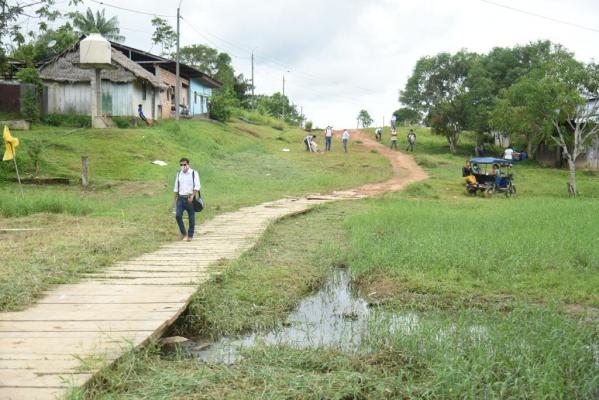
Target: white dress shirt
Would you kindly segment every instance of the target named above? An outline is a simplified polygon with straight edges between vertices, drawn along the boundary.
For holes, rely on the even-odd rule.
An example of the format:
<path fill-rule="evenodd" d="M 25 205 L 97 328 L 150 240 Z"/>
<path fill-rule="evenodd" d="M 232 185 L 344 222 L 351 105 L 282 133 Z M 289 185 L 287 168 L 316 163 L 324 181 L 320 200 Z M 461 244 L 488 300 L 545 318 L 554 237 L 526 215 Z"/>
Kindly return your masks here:
<path fill-rule="evenodd" d="M 200 182 L 199 173 L 190 168 L 189 168 L 187 172 L 179 171 L 175 180 L 173 192 L 177 193 L 180 195 L 191 195 L 195 191 L 199 191 L 201 186 L 200 187 Z"/>

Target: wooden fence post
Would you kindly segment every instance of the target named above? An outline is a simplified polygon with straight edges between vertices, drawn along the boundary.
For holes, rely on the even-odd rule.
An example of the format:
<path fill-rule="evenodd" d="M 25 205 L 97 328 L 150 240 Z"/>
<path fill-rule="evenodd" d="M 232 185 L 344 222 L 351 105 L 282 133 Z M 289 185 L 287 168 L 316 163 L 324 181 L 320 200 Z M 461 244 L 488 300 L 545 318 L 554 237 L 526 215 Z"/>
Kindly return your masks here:
<path fill-rule="evenodd" d="M 88 186 L 89 182 L 89 159 L 87 155 L 83 155 L 85 156 L 82 156 L 82 185 L 85 189 Z"/>

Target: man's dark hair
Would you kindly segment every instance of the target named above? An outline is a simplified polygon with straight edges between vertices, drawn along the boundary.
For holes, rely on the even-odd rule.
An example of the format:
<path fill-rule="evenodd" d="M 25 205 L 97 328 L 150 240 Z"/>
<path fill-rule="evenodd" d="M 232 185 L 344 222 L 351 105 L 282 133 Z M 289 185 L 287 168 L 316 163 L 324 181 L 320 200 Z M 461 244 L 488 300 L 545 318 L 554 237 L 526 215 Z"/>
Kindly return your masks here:
<path fill-rule="evenodd" d="M 190 162 L 188 158 L 183 157 L 183 158 L 180 159 L 179 163 L 186 162 L 188 164 L 190 164 Z"/>
<path fill-rule="evenodd" d="M 314 134 L 311 135 L 313 136 L 311 137 L 316 138 L 316 135 Z"/>
<path fill-rule="evenodd" d="M 139 104 L 138 107 L 142 107 L 142 104 Z"/>

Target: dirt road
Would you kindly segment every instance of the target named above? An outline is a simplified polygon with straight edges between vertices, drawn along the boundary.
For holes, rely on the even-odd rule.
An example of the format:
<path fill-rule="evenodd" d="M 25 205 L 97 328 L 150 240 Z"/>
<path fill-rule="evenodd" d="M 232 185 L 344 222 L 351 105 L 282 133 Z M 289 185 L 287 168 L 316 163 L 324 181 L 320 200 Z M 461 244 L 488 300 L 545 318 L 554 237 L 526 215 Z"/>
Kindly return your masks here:
<path fill-rule="evenodd" d="M 416 162 L 412 157 L 400 151 L 392 150 L 387 146 L 378 142 L 372 138 L 366 133 L 360 130 L 350 130 L 350 141 L 361 141 L 365 147 L 375 149 L 390 161 L 393 171 L 393 177 L 386 181 L 376 183 L 366 184 L 360 187 L 347 191 L 338 191 L 333 193 L 338 194 L 353 194 L 357 196 L 375 196 L 383 193 L 399 191 L 409 184 L 427 179 L 428 175 Z M 341 140 L 342 130 L 334 132 L 336 139 Z"/>

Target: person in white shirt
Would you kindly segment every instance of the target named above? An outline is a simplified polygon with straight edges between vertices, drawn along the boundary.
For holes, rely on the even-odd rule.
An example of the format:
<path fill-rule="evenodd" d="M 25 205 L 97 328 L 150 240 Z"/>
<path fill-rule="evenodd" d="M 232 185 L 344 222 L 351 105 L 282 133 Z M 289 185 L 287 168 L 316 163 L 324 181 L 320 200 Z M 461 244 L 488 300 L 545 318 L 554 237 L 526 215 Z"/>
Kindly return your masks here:
<path fill-rule="evenodd" d="M 391 149 L 395 148 L 397 151 L 397 132 L 395 128 L 392 128 L 391 133 L 391 143 L 390 147 Z"/>
<path fill-rule="evenodd" d="M 191 241 L 194 235 L 195 225 L 195 212 L 193 204 L 193 200 L 200 190 L 200 180 L 199 173 L 191 168 L 189 163 L 189 159 L 185 158 L 181 158 L 180 163 L 181 170 L 177 173 L 174 186 L 175 215 L 177 223 L 181 233 L 181 240 Z M 183 221 L 183 211 L 187 211 L 189 222 L 189 229 L 185 230 L 185 225 Z"/>
<path fill-rule="evenodd" d="M 350 136 L 350 135 L 347 129 L 344 129 L 342 136 L 342 141 L 344 149 L 344 151 L 346 154 L 348 150 L 347 148 Z"/>
<path fill-rule="evenodd" d="M 509 147 L 504 150 L 504 156 L 503 158 L 508 160 L 512 160 L 513 159 L 513 155 L 514 151 L 511 147 Z"/>
<path fill-rule="evenodd" d="M 375 136 L 376 140 L 380 142 L 382 139 L 382 129 L 380 128 L 376 128 L 375 131 Z"/>
<path fill-rule="evenodd" d="M 312 147 L 311 145 L 313 141 L 316 137 L 317 136 L 312 134 L 307 136 L 306 136 L 303 141 L 306 147 L 306 151 L 312 152 Z"/>
<path fill-rule="evenodd" d="M 328 126 L 325 131 L 325 151 L 331 151 L 331 146 L 333 134 L 333 130 L 331 126 Z"/>
<path fill-rule="evenodd" d="M 392 129 L 396 129 L 396 124 L 397 116 L 394 114 L 392 114 L 391 119 L 391 127 Z"/>

